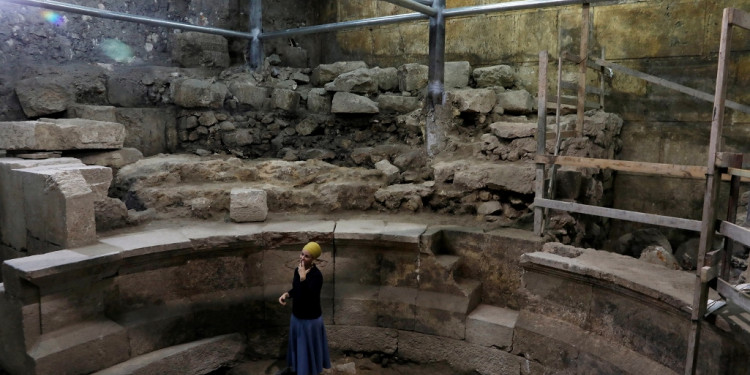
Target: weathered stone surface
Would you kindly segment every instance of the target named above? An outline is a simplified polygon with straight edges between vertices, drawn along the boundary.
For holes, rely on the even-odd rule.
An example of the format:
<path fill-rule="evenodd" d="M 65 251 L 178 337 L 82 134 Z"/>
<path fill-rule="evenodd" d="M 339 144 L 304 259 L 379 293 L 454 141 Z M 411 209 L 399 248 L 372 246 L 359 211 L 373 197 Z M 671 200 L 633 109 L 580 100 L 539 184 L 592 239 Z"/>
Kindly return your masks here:
<path fill-rule="evenodd" d="M 497 105 L 503 108 L 506 113 L 513 113 L 528 114 L 533 112 L 534 104 L 534 99 L 528 91 L 524 90 L 513 90 L 511 91 L 507 91 L 497 94 Z"/>
<path fill-rule="evenodd" d="M 471 64 L 467 61 L 458 61 L 454 62 L 445 62 L 444 83 L 445 89 L 458 88 L 464 88 L 468 86 L 471 73 Z"/>
<path fill-rule="evenodd" d="M 458 90 L 451 90 L 446 93 L 448 97 L 448 101 L 453 102 L 460 112 L 489 113 L 493 108 L 497 100 L 496 94 L 493 90 L 485 89 L 460 89 Z"/>
<path fill-rule="evenodd" d="M 427 86 L 428 66 L 414 63 L 409 64 L 404 64 L 398 68 L 399 84 L 399 90 L 403 92 L 404 90 L 409 92 L 422 89 Z"/>
<path fill-rule="evenodd" d="M 72 154 L 86 165 L 98 165 L 112 168 L 116 170 L 121 168 L 126 165 L 134 163 L 143 158 L 142 152 L 135 148 L 123 148 L 118 150 L 103 152 L 77 153 L 79 154 Z"/>
<path fill-rule="evenodd" d="M 496 347 L 504 350 L 508 350 L 512 347 L 513 341 L 513 332 L 518 316 L 518 311 L 487 305 L 481 304 L 468 315 L 466 322 L 466 341 L 472 343 L 489 347 Z"/>
<path fill-rule="evenodd" d="M 418 109 L 421 104 L 419 98 L 399 95 L 378 95 L 377 100 L 378 106 L 381 111 L 391 111 L 401 113 L 407 113 Z"/>
<path fill-rule="evenodd" d="M 440 336 L 461 339 L 465 339 L 466 325 L 466 318 L 469 312 L 479 304 L 481 285 L 479 281 L 466 280 L 461 283 L 462 295 L 450 294 L 421 290 L 417 294 L 416 303 L 416 320 L 415 331 Z"/>
<path fill-rule="evenodd" d="M 190 79 L 173 80 L 171 88 L 174 103 L 182 107 L 191 108 L 203 107 L 214 108 L 222 108 L 225 96 L 228 94 L 228 89 L 223 83 L 213 82 L 208 80 Z"/>
<path fill-rule="evenodd" d="M 398 90 L 399 86 L 399 82 L 398 71 L 395 67 L 391 67 L 383 68 L 376 67 L 372 69 L 377 79 L 378 85 L 380 90 L 385 92 L 394 91 Z"/>
<path fill-rule="evenodd" d="M 681 269 L 680 265 L 670 251 L 660 246 L 656 245 L 650 245 L 643 250 L 639 258 L 641 260 L 650 263 L 654 264 L 661 265 L 668 269 Z"/>
<path fill-rule="evenodd" d="M 249 189 L 235 188 L 231 190 L 230 203 L 230 217 L 233 221 L 238 222 L 264 221 L 268 213 L 267 196 L 265 190 L 255 189 Z"/>
<path fill-rule="evenodd" d="M 697 266 L 697 262 L 699 246 L 699 238 L 692 238 L 680 244 L 674 254 L 675 257 L 678 263 L 683 269 L 690 270 L 695 270 Z M 746 280 L 750 281 L 750 278 L 746 278 Z"/>
<path fill-rule="evenodd" d="M 368 114 L 372 114 L 379 113 L 379 109 L 377 103 L 366 97 L 346 92 L 337 92 L 333 98 L 331 109 L 332 113 Z"/>
<path fill-rule="evenodd" d="M 90 373 L 119 363 L 129 358 L 129 348 L 127 338 L 127 329 L 111 321 L 101 320 L 70 326 L 43 336 L 40 341 L 29 353 L 34 362 L 37 373 L 59 373 L 61 368 L 73 373 Z"/>
<path fill-rule="evenodd" d="M 167 153 L 176 149 L 176 139 L 170 138 L 169 133 L 176 130 L 176 117 L 174 109 L 154 108 L 118 108 L 116 111 L 116 116 L 118 123 L 122 123 L 126 130 L 126 135 L 122 146 L 138 149 L 145 156 L 152 156 L 161 153 Z"/>
<path fill-rule="evenodd" d="M 507 88 L 514 86 L 515 82 L 515 73 L 512 67 L 505 65 L 497 65 L 493 66 L 473 69 L 472 75 L 478 88 L 497 86 Z"/>
<path fill-rule="evenodd" d="M 113 122 L 117 122 L 116 115 L 116 107 L 112 106 L 84 105 L 85 104 L 72 104 L 67 107 L 66 116 L 68 118 L 78 118 L 101 121 Z"/>
<path fill-rule="evenodd" d="M 43 77 L 33 77 L 18 82 L 15 91 L 22 108 L 27 117 L 37 117 L 64 111 L 74 100 L 74 96 L 69 89 L 59 82 Z"/>
<path fill-rule="evenodd" d="M 389 161 L 385 159 L 375 163 L 375 168 L 379 170 L 385 174 L 390 184 L 398 178 L 400 170 L 389 162 Z"/>
<path fill-rule="evenodd" d="M 392 329 L 376 327 L 338 325 L 326 327 L 327 331 L 330 348 L 336 350 L 359 352 L 382 352 L 388 354 L 394 354 L 398 346 L 398 331 Z"/>
<path fill-rule="evenodd" d="M 26 233 L 26 246 L 30 254 L 38 254 L 70 247 L 82 246 L 96 241 L 96 229 L 94 211 L 94 203 L 95 197 L 88 185 L 81 172 L 75 169 L 65 169 L 41 167 L 18 170 L 24 187 L 23 192 Z"/>
<path fill-rule="evenodd" d="M 344 73 L 335 78 L 334 81 L 325 85 L 325 89 L 328 91 L 341 92 L 349 92 L 361 94 L 370 94 L 378 92 L 378 75 L 376 70 L 362 68 L 356 70 Z"/>
<path fill-rule="evenodd" d="M 363 61 L 341 61 L 331 64 L 321 64 L 312 70 L 311 81 L 314 86 L 321 86 L 332 81 L 341 74 L 362 68 L 367 68 L 367 64 Z"/>
<path fill-rule="evenodd" d="M 267 108 L 270 102 L 270 94 L 268 88 L 258 86 L 249 81 L 235 80 L 230 83 L 228 89 L 231 94 L 235 96 L 240 103 L 249 105 L 254 109 L 259 110 Z"/>
<path fill-rule="evenodd" d="M 96 227 L 97 231 L 104 231 L 122 227 L 127 225 L 128 211 L 125 203 L 118 199 L 106 197 L 103 199 L 99 199 L 94 202 L 95 217 Z"/>
<path fill-rule="evenodd" d="M 183 67 L 219 67 L 224 68 L 230 66 L 230 59 L 227 39 L 220 35 L 209 34 L 196 32 L 183 32 L 174 34 L 174 45 L 172 49 L 172 59 Z"/>
<path fill-rule="evenodd" d="M 434 188 L 431 183 L 425 183 L 421 184 L 395 184 L 379 189 L 375 194 L 376 201 L 381 202 L 386 208 L 393 209 L 397 209 L 402 208 L 409 211 L 417 211 L 423 208 L 423 199 L 427 197 L 434 192 Z"/>
<path fill-rule="evenodd" d="M 169 375 L 197 375 L 209 373 L 217 370 L 223 366 L 230 366 L 239 360 L 245 348 L 245 342 L 239 334 L 228 334 L 199 340 L 162 349 L 126 361 L 95 373 L 99 375 L 131 374 L 136 375 L 162 374 Z"/>
<path fill-rule="evenodd" d="M 656 245 L 668 250 L 671 254 L 672 249 L 668 239 L 658 228 L 648 228 L 635 231 L 631 233 L 622 236 L 618 239 L 615 247 L 615 251 L 620 254 L 632 256 L 636 258 L 640 257 L 643 250 L 650 245 Z"/>
<path fill-rule="evenodd" d="M 122 124 L 117 123 L 78 119 L 42 119 L 35 121 L 7 122 L 0 122 L 0 148 L 8 150 L 69 150 L 92 149 L 106 149 L 121 148 L 125 139 L 125 129 Z"/>
<path fill-rule="evenodd" d="M 308 94 L 307 103 L 307 108 L 310 112 L 317 113 L 327 113 L 331 112 L 331 98 L 328 93 L 328 91 L 323 88 L 312 88 Z"/>
<path fill-rule="evenodd" d="M 299 105 L 300 95 L 292 90 L 280 89 L 274 89 L 271 98 L 271 102 L 273 107 L 292 112 L 296 111 Z"/>
<path fill-rule="evenodd" d="M 502 210 L 502 207 L 499 201 L 489 201 L 487 202 L 481 202 L 477 207 L 477 214 L 481 216 L 487 215 L 491 215 Z"/>
<path fill-rule="evenodd" d="M 506 190 L 524 194 L 529 194 L 533 192 L 533 184 L 535 177 L 534 169 L 532 164 L 486 164 L 482 163 L 464 167 L 465 169 L 455 171 L 454 176 L 453 183 L 459 186 L 471 189 L 480 189 L 485 187 L 489 187 L 495 189 Z"/>
<path fill-rule="evenodd" d="M 461 371 L 475 371 L 481 374 L 500 374 L 515 375 L 520 373 L 522 358 L 495 348 L 489 348 L 454 339 L 405 331 L 399 331 L 398 350 L 400 356 L 417 362 L 426 363 L 446 361 L 453 367 Z"/>
<path fill-rule="evenodd" d="M 537 131 L 537 124 L 533 123 L 500 122 L 496 122 L 489 125 L 491 130 L 492 130 L 493 134 L 500 138 L 507 139 L 513 139 L 527 137 L 533 137 Z"/>

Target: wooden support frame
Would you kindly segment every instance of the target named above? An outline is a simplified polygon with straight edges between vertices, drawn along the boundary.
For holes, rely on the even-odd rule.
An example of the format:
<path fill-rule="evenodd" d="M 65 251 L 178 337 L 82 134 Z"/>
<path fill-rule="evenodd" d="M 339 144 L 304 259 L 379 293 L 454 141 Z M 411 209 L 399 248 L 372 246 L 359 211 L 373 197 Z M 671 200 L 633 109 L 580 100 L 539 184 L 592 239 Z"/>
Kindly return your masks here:
<path fill-rule="evenodd" d="M 546 147 L 546 114 L 547 92 L 548 53 L 546 50 L 539 53 L 538 109 L 537 150 L 537 154 L 544 154 Z M 535 192 L 536 197 L 544 198 L 545 169 L 546 165 L 543 163 L 536 163 Z M 535 206 L 534 211 L 534 232 L 538 235 L 542 236 L 544 229 L 544 213 L 541 206 Z"/>
<path fill-rule="evenodd" d="M 588 55 L 588 50 L 590 27 L 590 3 L 584 3 L 582 7 L 581 28 L 580 54 L 579 67 L 578 95 L 577 96 L 577 116 L 576 127 L 578 131 L 578 136 L 583 138 L 584 128 L 584 115 L 586 104 L 586 93 L 585 89 L 586 85 L 586 79 Z"/>

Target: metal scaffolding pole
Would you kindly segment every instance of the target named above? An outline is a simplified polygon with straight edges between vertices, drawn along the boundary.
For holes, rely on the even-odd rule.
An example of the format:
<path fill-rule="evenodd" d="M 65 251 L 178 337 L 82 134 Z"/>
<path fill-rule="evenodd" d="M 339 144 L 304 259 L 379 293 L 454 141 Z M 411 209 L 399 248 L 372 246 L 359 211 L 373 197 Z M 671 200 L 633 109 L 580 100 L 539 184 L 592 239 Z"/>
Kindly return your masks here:
<path fill-rule="evenodd" d="M 523 0 L 493 4 L 445 9 L 444 14 L 445 18 L 460 16 L 491 13 L 516 10 L 531 9 L 572 5 L 609 1 L 611 0 Z"/>
<path fill-rule="evenodd" d="M 249 42 L 248 53 L 248 64 L 251 69 L 256 70 L 262 66 L 263 56 L 263 44 L 259 37 L 262 32 L 262 0 L 250 0 L 249 11 L 249 24 L 250 32 L 253 37 Z"/>
<path fill-rule="evenodd" d="M 253 38 L 252 34 L 248 33 L 216 28 L 200 26 L 148 17 L 87 7 L 48 0 L 0 0 L 0 2 L 10 3 L 25 6 L 30 6 L 53 10 L 93 16 L 102 18 L 160 26 L 179 29 L 187 31 L 193 31 L 219 35 L 249 39 Z"/>
<path fill-rule="evenodd" d="M 429 6 L 422 4 L 412 0 L 385 0 L 385 1 L 404 7 L 408 9 L 414 10 L 427 15 L 433 17 L 437 15 L 437 11 L 433 8 Z"/>

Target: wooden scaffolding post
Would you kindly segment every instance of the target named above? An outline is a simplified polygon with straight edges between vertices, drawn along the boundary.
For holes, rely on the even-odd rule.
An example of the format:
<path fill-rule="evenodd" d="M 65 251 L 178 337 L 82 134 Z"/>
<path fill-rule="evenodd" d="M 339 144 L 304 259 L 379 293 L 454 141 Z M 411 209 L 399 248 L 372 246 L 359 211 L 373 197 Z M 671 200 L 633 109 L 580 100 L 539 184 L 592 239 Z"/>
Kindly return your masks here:
<path fill-rule="evenodd" d="M 537 144 L 537 155 L 544 155 L 546 152 L 546 114 L 547 92 L 548 53 L 546 50 L 539 53 L 538 94 L 538 121 Z M 535 195 L 537 199 L 544 199 L 545 163 L 536 162 Z M 543 235 L 544 221 L 544 209 L 539 206 L 535 206 L 534 211 L 534 232 L 538 235 Z"/>
<path fill-rule="evenodd" d="M 688 348 L 685 370 L 686 375 L 695 375 L 700 340 L 701 324 L 706 310 L 708 285 L 712 278 L 708 276 L 717 274 L 709 269 L 713 266 L 706 261 L 706 254 L 712 243 L 715 229 L 716 207 L 716 199 L 721 178 L 717 170 L 716 163 L 722 137 L 722 130 L 724 115 L 724 103 L 726 96 L 726 83 L 728 76 L 728 55 L 731 44 L 732 28 L 729 20 L 732 14 L 732 9 L 724 9 L 718 60 L 717 77 L 709 147 L 704 200 L 698 258 L 699 266 L 696 273 Z"/>
<path fill-rule="evenodd" d="M 583 3 L 582 10 L 581 32 L 580 51 L 578 92 L 577 99 L 577 117 L 576 126 L 578 134 L 578 137 L 583 137 L 583 132 L 586 95 L 586 80 L 588 53 L 588 44 L 590 25 L 590 3 Z"/>

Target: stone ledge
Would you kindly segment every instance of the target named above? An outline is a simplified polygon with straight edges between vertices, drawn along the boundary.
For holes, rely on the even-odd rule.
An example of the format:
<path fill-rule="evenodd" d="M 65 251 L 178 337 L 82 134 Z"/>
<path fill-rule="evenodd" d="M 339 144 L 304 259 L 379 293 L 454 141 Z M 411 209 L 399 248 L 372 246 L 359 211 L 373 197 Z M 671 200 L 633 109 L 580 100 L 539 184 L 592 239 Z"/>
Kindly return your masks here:
<path fill-rule="evenodd" d="M 610 252 L 591 249 L 577 249 L 581 251 L 580 255 L 572 257 L 546 252 L 525 253 L 521 257 L 521 265 L 525 268 L 543 268 L 589 279 L 605 281 L 609 286 L 621 287 L 642 294 L 651 299 L 665 303 L 680 311 L 688 314 L 691 310 L 693 290 L 695 275 L 689 272 L 665 269 L 664 267 L 643 262 L 631 257 L 621 255 Z M 543 249 L 547 250 L 556 245 L 547 243 Z M 653 275 L 659 275 L 658 279 Z"/>
<path fill-rule="evenodd" d="M 153 374 L 172 375 L 196 375 L 205 374 L 218 369 L 223 366 L 237 361 L 244 351 L 245 344 L 243 338 L 238 334 L 229 334 L 169 347 L 142 355 L 95 373 L 95 375 L 149 375 Z"/>

